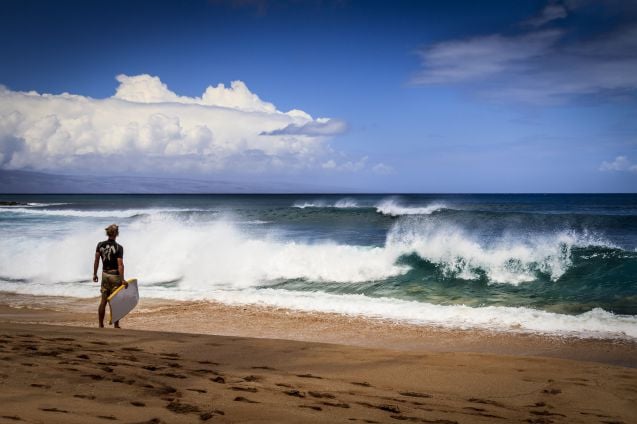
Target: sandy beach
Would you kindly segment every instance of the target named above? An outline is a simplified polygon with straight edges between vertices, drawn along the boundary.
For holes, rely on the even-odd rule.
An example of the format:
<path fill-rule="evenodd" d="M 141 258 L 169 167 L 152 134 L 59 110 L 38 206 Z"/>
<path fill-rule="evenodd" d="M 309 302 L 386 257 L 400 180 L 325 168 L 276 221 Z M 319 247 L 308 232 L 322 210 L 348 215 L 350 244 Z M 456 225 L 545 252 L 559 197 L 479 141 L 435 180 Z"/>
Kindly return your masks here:
<path fill-rule="evenodd" d="M 325 314 L 308 314 L 257 307 L 228 306 L 211 303 L 184 303 L 171 306 L 153 300 L 141 303 L 139 310 L 123 321 L 124 330 L 96 329 L 91 299 L 64 303 L 59 299 L 4 294 L 0 311 L 0 406 L 0 422 L 193 422 L 411 422 L 436 423 L 511 422 L 554 423 L 562 422 L 629 423 L 637 421 L 637 348 L 629 341 L 565 339 L 519 334 L 452 331 Z"/>

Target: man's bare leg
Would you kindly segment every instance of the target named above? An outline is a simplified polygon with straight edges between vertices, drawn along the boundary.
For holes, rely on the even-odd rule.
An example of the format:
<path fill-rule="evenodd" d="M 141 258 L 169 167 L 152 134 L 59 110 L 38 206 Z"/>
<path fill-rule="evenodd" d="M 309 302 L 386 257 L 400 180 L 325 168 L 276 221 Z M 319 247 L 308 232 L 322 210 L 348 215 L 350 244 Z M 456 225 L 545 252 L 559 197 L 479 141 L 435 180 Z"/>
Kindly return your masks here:
<path fill-rule="evenodd" d="M 99 326 L 100 328 L 104 328 L 104 321 L 106 304 L 107 302 L 106 300 L 103 296 L 102 299 L 98 309 Z"/>
<path fill-rule="evenodd" d="M 115 322 L 114 325 L 115 328 L 121 328 L 119 325 L 119 320 Z"/>

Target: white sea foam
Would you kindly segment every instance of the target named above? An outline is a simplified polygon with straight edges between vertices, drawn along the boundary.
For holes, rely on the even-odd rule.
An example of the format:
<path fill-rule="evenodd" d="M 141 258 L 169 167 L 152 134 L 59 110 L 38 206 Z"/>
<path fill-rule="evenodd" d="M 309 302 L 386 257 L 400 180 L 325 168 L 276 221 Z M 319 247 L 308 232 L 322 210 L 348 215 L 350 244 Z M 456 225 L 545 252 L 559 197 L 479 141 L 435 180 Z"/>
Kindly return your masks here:
<path fill-rule="evenodd" d="M 247 288 L 243 290 L 212 288 L 201 282 L 199 286 L 192 285 L 188 288 L 168 288 L 150 285 L 142 278 L 140 282 L 140 293 L 141 297 L 180 300 L 212 300 L 235 305 L 259 305 L 300 311 L 333 313 L 421 325 L 428 325 L 453 329 L 476 329 L 505 332 L 529 333 L 590 338 L 606 338 L 637 339 L 637 316 L 617 315 L 599 308 L 577 315 L 569 315 L 549 312 L 523 307 L 505 307 L 501 306 L 473 307 L 462 305 L 443 305 L 387 298 L 375 298 L 362 295 L 291 291 L 286 290 Z M 0 290 L 25 294 L 66 296 L 89 298 L 98 296 L 97 284 L 57 284 L 53 287 L 45 284 L 0 283 Z"/>
<path fill-rule="evenodd" d="M 570 251 L 573 247 L 605 243 L 590 236 L 564 233 L 524 238 L 503 236 L 495 242 L 487 243 L 472 235 L 454 228 L 435 225 L 429 220 L 410 220 L 396 224 L 382 247 L 355 246 L 335 243 L 302 243 L 281 239 L 274 233 L 256 238 L 244 233 L 234 224 L 224 221 L 194 224 L 170 214 L 154 214 L 147 218 L 121 225 L 121 243 L 125 246 L 127 276 L 140 276 L 142 296 L 175 299 L 211 299 L 231 303 L 251 303 L 311 311 L 335 312 L 457 328 L 480 328 L 582 335 L 589 337 L 637 337 L 637 317 L 621 317 L 598 309 L 576 316 L 557 314 L 524 308 L 445 306 L 386 298 L 372 298 L 360 295 L 325 294 L 319 291 L 321 282 L 354 283 L 381 280 L 403 274 L 410 270 L 409 266 L 396 263 L 401 256 L 413 253 L 462 278 L 476 278 L 478 268 L 494 282 L 514 284 L 533 279 L 536 271 L 544 272 L 556 279 L 570 267 Z M 87 297 L 95 297 L 99 287 L 90 281 L 94 247 L 103 236 L 103 230 L 79 219 L 73 228 L 64 229 L 64 233 L 32 231 L 28 233 L 7 231 L 0 243 L 0 290 L 19 293 Z M 296 279 L 314 282 L 318 292 L 297 292 L 261 288 L 271 282 Z M 174 288 L 152 283 L 177 280 Z"/>
<path fill-rule="evenodd" d="M 333 203 L 322 200 L 299 202 L 294 203 L 293 207 L 302 209 L 309 208 L 343 208 L 341 209 L 350 208 L 355 208 L 359 207 L 359 206 L 355 199 L 349 198 L 343 198 Z"/>
<path fill-rule="evenodd" d="M 71 204 L 69 203 L 60 202 L 54 203 L 44 203 L 30 202 L 25 206 L 34 207 L 42 207 L 59 206 Z"/>
<path fill-rule="evenodd" d="M 609 245 L 589 236 L 565 232 L 525 238 L 503 236 L 489 243 L 456 228 L 443 226 L 427 220 L 398 222 L 390 232 L 384 246 L 357 246 L 331 242 L 313 243 L 280 239 L 275 232 L 254 238 L 230 222 L 222 221 L 190 223 L 170 214 L 158 214 L 123 225 L 121 243 L 126 246 L 129 271 L 153 281 L 181 280 L 184 287 L 204 281 L 212 286 L 233 287 L 248 287 L 283 279 L 297 279 L 319 282 L 356 283 L 381 280 L 407 273 L 411 267 L 397 263 L 401 256 L 414 254 L 438 266 L 448 275 L 466 279 L 478 279 L 483 272 L 492 283 L 517 284 L 536 279 L 539 271 L 556 281 L 571 265 L 571 249 L 578 246 Z M 103 236 L 102 230 L 78 222 L 71 227 L 56 231 L 6 232 L 0 243 L 0 276 L 17 279 L 21 278 L 45 282 L 73 281 L 86 277 L 86 263 L 77 258 L 92 257 L 88 253 Z"/>
<path fill-rule="evenodd" d="M 14 213 L 32 215 L 52 216 L 63 217 L 90 218 L 129 218 L 140 215 L 147 214 L 188 212 L 198 210 L 190 209 L 162 208 L 134 209 L 101 210 L 87 210 L 65 209 L 35 209 L 20 207 L 9 207 L 0 209 L 0 213 Z"/>
<path fill-rule="evenodd" d="M 0 209 L 12 209 L 14 210 L 19 208 L 36 207 L 43 207 L 58 206 L 67 205 L 71 203 L 46 203 L 28 202 L 30 203 L 23 204 L 19 204 L 14 206 L 10 205 L 4 205 L 0 206 Z"/>
<path fill-rule="evenodd" d="M 414 252 L 420 257 L 440 266 L 444 273 L 464 279 L 478 279 L 481 273 L 485 273 L 490 282 L 512 284 L 516 285 L 520 283 L 535 280 L 538 272 L 548 275 L 554 281 L 558 279 L 571 267 L 571 250 L 575 247 L 583 247 L 593 245 L 615 248 L 611 243 L 588 234 L 580 234 L 567 231 L 523 237 L 506 234 L 488 243 L 478 237 L 456 227 L 442 224 L 428 220 L 398 222 L 388 236 L 386 244 L 388 248 L 399 249 L 406 253 Z"/>
<path fill-rule="evenodd" d="M 345 314 L 393 320 L 403 322 L 461 329 L 483 329 L 501 331 L 527 332 L 600 338 L 637 338 L 637 317 L 617 315 L 597 308 L 579 315 L 569 315 L 554 313 L 522 307 L 503 307 L 499 306 L 479 307 L 471 307 L 463 305 L 441 305 L 387 298 L 373 298 L 362 295 L 337 295 L 325 293 L 301 292 L 268 289 L 244 291 L 240 293 L 224 291 L 211 294 L 215 300 L 233 304 L 258 304 L 298 310 Z"/>
<path fill-rule="evenodd" d="M 385 199 L 379 203 L 376 207 L 377 212 L 389 216 L 414 215 L 429 215 L 442 209 L 448 208 L 445 204 L 437 202 L 424 206 L 406 206 L 402 205 L 395 199 Z"/>
<path fill-rule="evenodd" d="M 121 242 L 126 248 L 128 274 L 143 275 L 150 280 L 161 281 L 181 279 L 184 287 L 204 281 L 212 286 L 245 287 L 279 279 L 304 279 L 312 281 L 359 282 L 388 278 L 406 272 L 408 267 L 394 264 L 400 252 L 380 247 L 355 246 L 332 243 L 313 244 L 279 240 L 276 235 L 255 239 L 243 233 L 232 223 L 223 222 L 188 224 L 168 215 L 156 215 L 121 227 Z M 97 241 L 104 237 L 101 230 L 85 231 L 78 227 L 76 232 L 65 236 L 53 235 L 47 238 L 17 236 L 0 240 L 0 276 L 44 282 L 70 281 L 86 278 L 87 264 L 77 258 L 87 257 L 91 260 L 91 253 Z"/>

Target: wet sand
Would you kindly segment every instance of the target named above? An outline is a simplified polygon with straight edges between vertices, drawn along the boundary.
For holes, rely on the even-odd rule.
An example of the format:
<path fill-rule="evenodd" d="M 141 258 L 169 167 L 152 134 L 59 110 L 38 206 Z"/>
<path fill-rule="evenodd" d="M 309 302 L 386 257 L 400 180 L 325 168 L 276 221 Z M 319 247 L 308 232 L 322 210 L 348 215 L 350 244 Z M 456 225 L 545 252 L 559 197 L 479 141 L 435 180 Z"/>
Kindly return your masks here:
<path fill-rule="evenodd" d="M 637 423 L 637 350 L 634 341 L 586 340 L 471 331 L 453 331 L 323 314 L 309 314 L 255 307 L 234 307 L 210 303 L 182 303 L 171 306 L 161 302 L 146 301 L 122 323 L 125 329 L 95 329 L 95 302 L 3 295 L 0 304 L 0 355 L 0 422 L 196 422 L 418 422 L 427 423 L 520 422 L 543 423 L 576 422 Z M 30 305 L 27 309 L 7 306 Z"/>

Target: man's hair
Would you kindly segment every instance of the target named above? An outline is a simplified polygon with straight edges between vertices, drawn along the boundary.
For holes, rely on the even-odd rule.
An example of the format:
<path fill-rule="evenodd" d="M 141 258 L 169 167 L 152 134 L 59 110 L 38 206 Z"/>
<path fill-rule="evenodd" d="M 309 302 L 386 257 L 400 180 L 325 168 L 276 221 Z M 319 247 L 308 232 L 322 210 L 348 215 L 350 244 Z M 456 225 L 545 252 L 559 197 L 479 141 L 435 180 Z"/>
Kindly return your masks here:
<path fill-rule="evenodd" d="M 107 236 L 112 237 L 118 236 L 119 234 L 118 225 L 114 224 L 112 224 L 105 228 L 105 229 Z"/>

